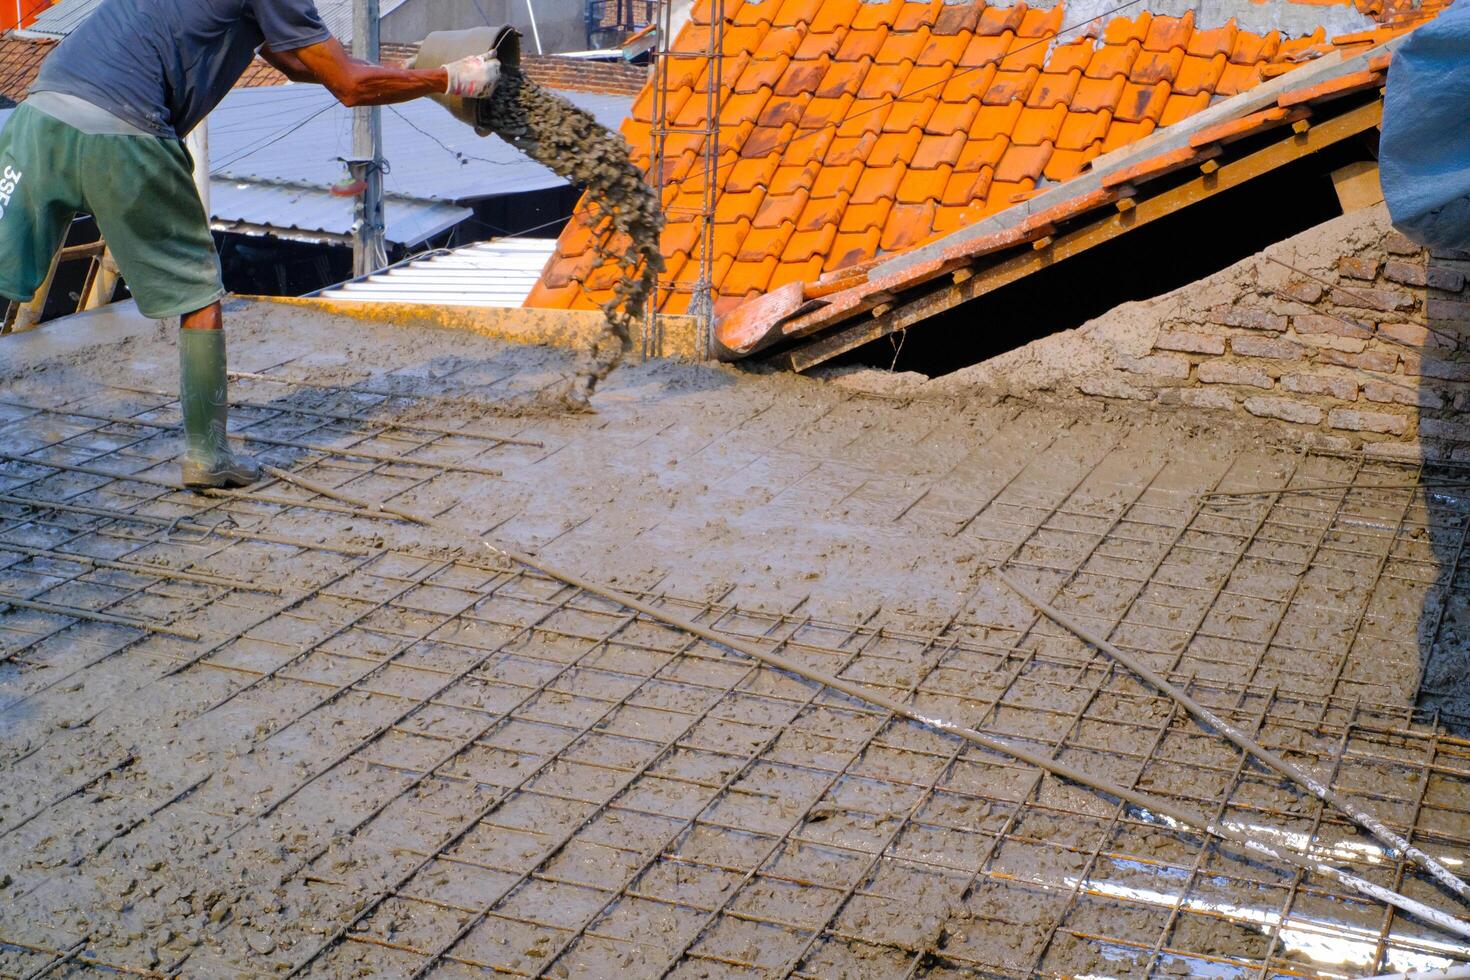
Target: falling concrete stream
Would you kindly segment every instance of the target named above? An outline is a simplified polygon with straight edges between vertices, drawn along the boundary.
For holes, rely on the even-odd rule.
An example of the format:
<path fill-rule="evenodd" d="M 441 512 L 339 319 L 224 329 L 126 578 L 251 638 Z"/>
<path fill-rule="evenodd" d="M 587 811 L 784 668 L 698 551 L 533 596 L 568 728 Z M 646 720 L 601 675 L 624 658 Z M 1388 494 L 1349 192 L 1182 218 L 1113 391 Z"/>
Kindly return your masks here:
<path fill-rule="evenodd" d="M 508 66 L 492 98 L 483 103 L 481 119 L 488 129 L 584 191 L 598 214 L 594 250 L 600 266 L 613 262 L 620 272 L 610 301 L 601 306 L 608 322 L 605 332 L 593 345 L 588 363 L 563 398 L 574 407 L 585 408 L 596 387 L 626 356 L 633 327 L 639 320 L 665 266 L 658 247 L 663 218 L 659 200 L 631 159 L 627 141 L 598 124 L 591 115 L 532 81 L 515 68 Z"/>

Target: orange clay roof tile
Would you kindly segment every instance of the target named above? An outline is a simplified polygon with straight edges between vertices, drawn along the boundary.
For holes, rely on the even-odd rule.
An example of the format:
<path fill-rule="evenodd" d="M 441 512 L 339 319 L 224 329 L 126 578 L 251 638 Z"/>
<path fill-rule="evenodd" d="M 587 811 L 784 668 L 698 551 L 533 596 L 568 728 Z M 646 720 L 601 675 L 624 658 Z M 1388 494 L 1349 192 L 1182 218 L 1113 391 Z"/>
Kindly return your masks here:
<path fill-rule="evenodd" d="M 962 68 L 968 68 L 991 64 L 999 65 L 1008 52 L 1011 35 L 990 35 L 974 34 L 956 64 Z"/>
<path fill-rule="evenodd" d="M 1172 83 L 1175 93 L 1191 95 L 1202 93 L 1209 94 L 1214 91 L 1228 63 L 1226 54 L 1218 53 L 1208 57 L 1191 55 L 1185 56 Z"/>
<path fill-rule="evenodd" d="M 1272 31 L 1264 35 L 1257 35 L 1246 32 L 1237 32 L 1229 56 L 1231 63 L 1238 65 L 1252 65 L 1273 59 L 1281 43 L 1281 34 L 1277 31 Z"/>
<path fill-rule="evenodd" d="M 1047 38 L 1055 35 L 1062 29 L 1064 10 L 1062 4 L 1055 4 L 1049 9 L 1027 9 L 1023 16 L 1022 21 L 1016 31 L 1019 36 L 1029 38 Z"/>
<path fill-rule="evenodd" d="M 856 89 L 857 98 L 861 100 L 873 99 L 896 100 L 902 96 L 906 79 L 906 72 L 894 70 L 892 66 L 874 64 L 866 73 L 861 86 Z"/>
<path fill-rule="evenodd" d="M 895 25 L 900 14 L 905 0 L 859 0 L 855 3 L 850 0 L 832 0 L 834 6 L 848 6 L 850 21 L 854 29 L 869 30 L 881 28 L 887 30 Z"/>
<path fill-rule="evenodd" d="M 913 31 L 932 26 L 938 11 L 942 8 L 946 0 L 910 0 L 899 5 L 893 21 L 894 29 L 900 31 Z"/>
<path fill-rule="evenodd" d="M 875 255 L 880 244 L 882 232 L 877 228 L 871 228 L 864 232 L 847 234 L 839 232 L 834 237 L 824 269 L 830 271 L 862 261 Z"/>
<path fill-rule="evenodd" d="M 936 134 L 926 135 L 922 138 L 911 159 L 910 166 L 917 169 L 931 170 L 943 165 L 951 166 L 958 160 L 967 138 L 963 130 L 958 130 L 942 135 Z"/>
<path fill-rule="evenodd" d="M 1005 71 L 1020 71 L 1030 68 L 1039 71 L 1046 65 L 1048 44 L 1044 41 L 1037 38 L 1017 35 L 1009 44 L 1006 56 L 1002 60 L 1000 66 Z"/>
<path fill-rule="evenodd" d="M 1040 178 L 1053 151 L 1053 144 L 1044 143 L 1038 146 L 1013 145 L 1007 149 L 996 169 L 996 180 L 1003 182 L 1019 182 L 1025 180 L 1035 181 Z"/>
<path fill-rule="evenodd" d="M 1130 81 L 1145 84 L 1153 84 L 1159 82 L 1171 82 L 1176 78 L 1185 58 L 1184 48 L 1176 47 L 1163 52 L 1157 52 L 1145 50 L 1135 62 L 1130 75 Z"/>
<path fill-rule="evenodd" d="M 882 228 L 894 203 L 892 199 L 885 198 L 873 204 L 850 204 L 846 209 L 838 226 L 840 232 L 851 233 L 863 232 L 871 228 Z"/>
<path fill-rule="evenodd" d="M 957 132 L 968 132 L 982 108 L 977 99 L 961 103 L 939 103 L 930 116 L 923 131 L 931 135 L 945 135 Z"/>
<path fill-rule="evenodd" d="M 820 33 L 814 32 L 807 34 L 794 57 L 798 60 L 810 60 L 825 56 L 836 57 L 848 32 L 845 28 Z"/>
<path fill-rule="evenodd" d="M 1046 72 L 1041 74 L 1027 101 L 1027 105 L 1036 108 L 1049 108 L 1055 106 L 1060 106 L 1065 109 L 1070 103 L 1075 94 L 1082 77 L 1081 69 L 1073 69 L 1063 73 Z"/>
<path fill-rule="evenodd" d="M 1144 119 L 1140 121 L 1129 121 L 1114 119 L 1102 144 L 1102 149 L 1105 153 L 1122 147 L 1141 139 L 1153 132 L 1156 127 L 1154 120 L 1150 119 Z"/>
<path fill-rule="evenodd" d="M 774 28 L 765 34 L 755 52 L 758 61 L 783 56 L 792 57 L 799 50 L 805 33 L 797 27 Z"/>
<path fill-rule="evenodd" d="M 1044 142 L 1055 143 L 1059 135 L 1068 113 L 1067 105 L 1059 103 L 1049 109 L 1029 108 L 1022 111 L 1012 135 L 1013 141 L 1018 144 L 1031 145 L 1038 145 Z"/>
<path fill-rule="evenodd" d="M 1141 51 L 1139 41 L 1130 39 L 1124 44 L 1108 44 L 1096 50 L 1084 74 L 1090 79 L 1108 79 L 1127 76 Z"/>
<path fill-rule="evenodd" d="M 1218 54 L 1229 55 L 1234 48 L 1239 31 L 1232 19 L 1223 26 L 1213 29 L 1194 31 L 1186 46 L 1186 54 L 1196 57 L 1213 57 Z"/>
<path fill-rule="evenodd" d="M 894 197 L 907 169 L 905 165 L 899 164 L 886 167 L 875 167 L 871 166 L 864 168 L 852 192 L 851 204 L 871 204 Z"/>
<path fill-rule="evenodd" d="M 857 137 L 835 137 L 824 158 L 825 168 L 821 176 L 826 178 L 834 169 L 867 162 L 881 134 L 869 132 Z"/>
<path fill-rule="evenodd" d="M 995 73 L 995 78 L 981 100 L 988 105 L 1001 105 L 1012 102 L 1025 102 L 1040 75 L 1039 71 L 1033 67 L 1021 71 L 1001 70 Z"/>
<path fill-rule="evenodd" d="M 1339 97 L 1383 84 L 1384 77 L 1381 72 L 1366 70 L 1349 74 L 1301 89 L 1285 93 L 1278 98 L 1278 105 L 1283 108 L 1289 108 L 1311 102 Z"/>
<path fill-rule="evenodd" d="M 1071 102 L 1071 108 L 1078 111 L 1093 112 L 1105 109 L 1112 110 L 1118 105 L 1127 81 L 1123 74 L 1104 79 L 1083 77 Z"/>
<path fill-rule="evenodd" d="M 1059 73 L 1085 70 L 1096 48 L 1091 39 L 1084 38 L 1070 43 L 1060 43 L 1052 49 L 1052 54 L 1047 63 L 1046 71 Z"/>
<path fill-rule="evenodd" d="M 1170 93 L 1170 88 L 1167 82 L 1162 82 L 1152 85 L 1146 85 L 1130 82 L 1125 87 L 1114 114 L 1115 119 L 1127 122 L 1137 122 L 1147 119 L 1157 122 L 1162 116 L 1165 104 Z"/>
<path fill-rule="evenodd" d="M 813 95 L 817 98 L 836 98 L 848 94 L 855 95 L 859 93 L 872 64 L 871 58 L 866 57 L 845 61 L 832 60 L 821 80 L 813 90 Z M 897 95 L 899 90 L 895 89 L 889 94 Z M 886 76 L 892 73 L 883 72 L 879 74 Z"/>
<path fill-rule="evenodd" d="M 825 227 L 836 227 L 847 207 L 848 201 L 847 194 L 841 197 L 817 198 L 810 199 L 803 209 L 797 222 L 797 229 L 801 232 L 816 232 Z"/>
<path fill-rule="evenodd" d="M 891 107 L 882 126 L 883 132 L 905 132 L 911 129 L 923 129 L 940 103 L 937 97 L 930 96 L 921 100 L 917 97 L 912 100 L 899 101 Z"/>
<path fill-rule="evenodd" d="M 1099 155 L 1101 151 L 1100 143 L 1094 143 L 1081 150 L 1057 148 L 1051 155 L 1044 170 L 1044 175 L 1047 179 L 1060 182 L 1070 179 L 1081 173 L 1086 164 Z"/>
<path fill-rule="evenodd" d="M 1216 95 L 1228 97 L 1255 86 L 1262 80 L 1262 65 L 1257 63 L 1242 65 L 1233 62 L 1226 65 L 1215 88 Z"/>
<path fill-rule="evenodd" d="M 922 131 L 916 128 L 902 133 L 884 133 L 878 137 L 867 158 L 868 165 L 882 167 L 911 161 L 923 136 Z"/>
<path fill-rule="evenodd" d="M 1188 11 L 1181 17 L 1157 16 L 1153 18 L 1143 39 L 1143 46 L 1146 51 L 1162 52 L 1174 49 L 1182 50 L 1189 42 L 1194 32 L 1194 11 Z"/>
<path fill-rule="evenodd" d="M 941 100 L 947 102 L 963 102 L 973 99 L 978 100 L 984 95 L 997 72 L 996 65 L 987 65 L 977 68 L 957 68 L 950 80 L 941 91 Z"/>
<path fill-rule="evenodd" d="M 763 157 L 740 159 L 730 168 L 725 183 L 725 191 L 730 192 L 739 192 L 752 190 L 758 187 L 767 187 L 779 164 L 779 157 L 772 155 Z"/>
<path fill-rule="evenodd" d="M 931 231 L 937 207 L 935 201 L 927 200 L 921 203 L 903 204 L 896 205 L 892 217 L 880 240 L 880 246 L 886 251 L 898 251 L 912 246 L 925 238 Z"/>
<path fill-rule="evenodd" d="M 835 56 L 838 61 L 852 61 L 863 57 L 874 58 L 887 42 L 889 32 L 886 26 L 871 30 L 852 29 L 845 37 Z"/>
<path fill-rule="evenodd" d="M 897 65 L 906 61 L 911 63 L 916 61 L 928 39 L 928 29 L 917 31 L 890 34 L 875 56 L 875 61 L 882 65 Z"/>
<path fill-rule="evenodd" d="M 968 33 L 950 35 L 935 32 L 931 34 L 916 60 L 918 66 L 933 66 L 954 65 L 959 61 L 969 43 L 970 37 Z"/>
<path fill-rule="evenodd" d="M 829 60 L 825 57 L 809 61 L 793 60 L 786 66 L 780 79 L 774 87 L 774 95 L 787 99 L 800 99 L 810 97 L 827 73 L 830 67 Z"/>
<path fill-rule="evenodd" d="M 943 196 L 953 169 L 950 165 L 932 170 L 908 169 L 895 195 L 897 202 L 905 204 L 915 204 L 930 200 L 937 200 Z"/>
<path fill-rule="evenodd" d="M 1210 103 L 1210 95 L 1207 91 L 1191 95 L 1176 93 L 1170 95 L 1166 103 L 1161 117 L 1158 125 L 1167 126 L 1184 119 L 1208 107 Z"/>
<path fill-rule="evenodd" d="M 777 227 L 783 224 L 790 224 L 794 227 L 808 200 L 808 192 L 803 188 L 787 194 L 768 193 L 753 218 L 753 228 L 760 229 Z"/>
<path fill-rule="evenodd" d="M 949 176 L 940 200 L 941 204 L 947 206 L 965 207 L 974 202 L 978 196 L 983 196 L 984 189 L 989 183 L 989 178 L 984 176 L 983 172 L 954 172 Z"/>
<path fill-rule="evenodd" d="M 1335 0 L 1258 0 L 1263 3 L 1356 4 L 1384 26 L 1328 41 L 1323 30 L 1299 37 L 1243 32 L 1234 21 L 1200 28 L 1191 12 L 1178 17 L 1142 13 L 1081 23 L 1067 4 L 1005 6 L 974 0 L 726 0 L 712 275 L 720 309 L 728 310 L 769 288 L 800 284 L 885 257 L 980 220 L 1039 193 L 1038 184 L 1075 179 L 1100 154 L 1132 144 L 1278 74 L 1289 74 L 1328 50 L 1377 57 L 1367 72 L 1321 85 L 1284 86 L 1281 104 L 1207 127 L 1184 153 L 1154 155 L 1109 180 L 1123 192 L 1173 166 L 1195 166 L 1230 140 L 1302 117 L 1311 103 L 1381 84 L 1387 58 L 1369 49 L 1446 5 L 1439 0 Z M 661 242 L 669 265 L 658 295 L 664 311 L 687 310 L 701 263 L 700 213 L 708 165 L 702 135 L 673 132 L 664 138 L 663 189 L 669 221 Z M 587 309 L 611 298 L 593 243 L 602 233 L 571 222 L 530 302 Z M 708 46 L 712 0 L 695 0 L 694 16 L 673 45 L 687 56 L 672 59 L 667 122 L 672 127 L 703 127 L 711 74 L 701 57 Z M 654 146 L 652 84 L 640 92 L 624 130 L 637 162 L 649 166 Z M 831 298 L 859 311 L 876 305 L 859 276 Z M 1063 207 L 1027 219 L 1032 238 L 1072 212 Z M 964 246 L 984 250 L 1016 246 L 1023 238 L 1000 236 Z M 798 330 L 815 329 L 841 312 L 797 316 Z M 924 263 L 920 278 L 942 274 L 952 256 Z"/>
<path fill-rule="evenodd" d="M 1144 10 L 1137 18 L 1120 17 L 1110 20 L 1103 30 L 1103 42 L 1108 45 L 1124 45 L 1130 42 L 1141 44 L 1147 35 L 1153 19 L 1152 14 Z"/>
<path fill-rule="evenodd" d="M 787 56 L 779 56 L 769 59 L 755 59 L 738 76 L 734 86 L 734 92 L 738 94 L 748 94 L 758 91 L 762 88 L 769 90 L 773 89 L 783 76 L 790 62 Z"/>
<path fill-rule="evenodd" d="M 977 171 L 984 167 L 994 168 L 999 162 L 1009 145 L 1009 137 L 1002 135 L 987 139 L 969 139 L 955 164 L 956 170 Z"/>
<path fill-rule="evenodd" d="M 969 4 L 952 4 L 942 5 L 934 20 L 933 35 L 952 36 L 972 32 L 978 23 L 982 8 L 979 4 L 971 3 Z"/>
<path fill-rule="evenodd" d="M 996 36 L 1006 33 L 1015 33 L 1021 25 L 1027 8 L 1024 3 L 1017 3 L 1009 7 L 997 6 L 986 6 L 982 12 L 974 31 L 977 35 Z"/>
<path fill-rule="evenodd" d="M 1069 112 L 1061 124 L 1061 131 L 1057 138 L 1057 145 L 1065 150 L 1081 150 L 1095 143 L 1101 143 L 1107 135 L 1107 129 L 1113 122 L 1113 112 Z"/>

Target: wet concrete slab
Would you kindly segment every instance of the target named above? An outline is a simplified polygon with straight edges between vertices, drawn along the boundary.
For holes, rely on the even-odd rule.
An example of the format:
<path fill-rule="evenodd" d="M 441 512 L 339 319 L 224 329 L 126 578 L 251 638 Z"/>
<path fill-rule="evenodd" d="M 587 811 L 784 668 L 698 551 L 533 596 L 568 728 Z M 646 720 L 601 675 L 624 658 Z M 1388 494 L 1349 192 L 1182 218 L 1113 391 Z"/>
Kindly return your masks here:
<path fill-rule="evenodd" d="M 0 341 L 0 604 L 0 694 L 0 974 L 314 975 L 777 976 L 1356 976 L 1470 960 L 1465 944 L 1308 875 L 1178 832 L 1141 811 L 777 671 L 440 534 L 273 481 L 236 496 L 197 496 L 177 490 L 176 351 L 171 331 L 117 311 Z M 1470 596 L 1462 472 L 1304 450 L 1264 429 L 1073 402 L 884 399 L 801 378 L 657 361 L 618 369 L 599 390 L 592 416 L 538 407 L 576 368 L 567 352 L 261 304 L 229 309 L 235 436 L 276 467 L 354 495 L 441 518 L 876 691 L 1299 847 L 1460 915 L 1453 899 L 1334 813 L 1257 766 L 1027 604 L 988 571 L 995 563 L 1457 868 L 1470 852 L 1470 747 L 1451 718 L 1415 708 L 1420 684 L 1458 669 Z M 1323 485 L 1334 489 L 1235 497 L 1214 492 Z"/>

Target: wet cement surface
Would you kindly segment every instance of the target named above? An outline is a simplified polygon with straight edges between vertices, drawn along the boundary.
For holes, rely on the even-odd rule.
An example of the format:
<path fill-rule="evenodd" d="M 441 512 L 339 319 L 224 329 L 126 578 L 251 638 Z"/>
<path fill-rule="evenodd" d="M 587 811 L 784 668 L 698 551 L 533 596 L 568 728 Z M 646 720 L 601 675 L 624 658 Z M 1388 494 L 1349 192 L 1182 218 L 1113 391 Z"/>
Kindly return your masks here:
<path fill-rule="evenodd" d="M 0 343 L 0 594 L 32 604 L 0 611 L 0 974 L 322 975 L 771 976 L 1358 976 L 1470 958 L 1462 945 L 1339 889 L 1176 832 L 1129 808 L 742 659 L 452 540 L 270 483 L 241 499 L 176 493 L 175 349 L 169 331 L 113 319 Z M 985 570 L 997 561 L 1279 751 L 1338 786 L 1450 863 L 1470 854 L 1470 745 L 1412 708 L 1424 661 L 1462 648 L 1464 501 L 1413 466 L 1277 448 L 1269 431 L 1098 407 L 876 398 L 803 379 L 658 363 L 620 368 L 598 392 L 595 415 L 505 413 L 564 382 L 576 359 L 450 332 L 388 330 L 267 307 L 231 310 L 232 369 L 271 376 L 236 380 L 234 430 L 271 463 L 350 493 L 436 515 L 958 721 L 1322 854 L 1441 908 L 1455 903 L 1313 800 L 1257 769 L 1025 605 Z M 1321 483 L 1422 486 L 1207 500 L 1208 491 Z"/>

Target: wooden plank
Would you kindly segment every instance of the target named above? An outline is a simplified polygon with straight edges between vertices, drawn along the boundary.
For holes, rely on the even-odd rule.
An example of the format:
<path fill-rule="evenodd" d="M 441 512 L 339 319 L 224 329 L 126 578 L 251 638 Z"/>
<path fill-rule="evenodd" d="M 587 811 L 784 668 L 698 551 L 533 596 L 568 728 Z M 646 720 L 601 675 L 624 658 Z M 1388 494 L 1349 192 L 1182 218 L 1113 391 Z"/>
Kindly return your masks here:
<path fill-rule="evenodd" d="M 1382 101 L 1375 101 L 1313 127 L 1307 133 L 1290 136 L 1241 159 L 1221 166 L 1217 172 L 1200 176 L 1152 197 L 1138 200 L 1134 209 L 1111 215 L 1055 240 L 1050 248 L 1040 251 L 1029 250 L 990 267 L 976 270 L 974 276 L 894 307 L 882 316 L 821 337 L 780 356 L 779 361 L 798 373 L 871 341 L 915 325 L 1054 264 L 1249 181 L 1303 157 L 1377 126 L 1381 119 Z"/>
<path fill-rule="evenodd" d="M 42 315 L 62 257 L 62 250 L 58 250 L 53 256 L 47 274 L 31 301 L 19 305 L 11 327 L 11 333 L 26 332 L 38 326 Z"/>
<path fill-rule="evenodd" d="M 1378 163 L 1371 161 L 1357 161 L 1335 171 L 1331 174 L 1336 193 L 1345 214 L 1380 204 L 1384 199 L 1380 179 Z"/>

